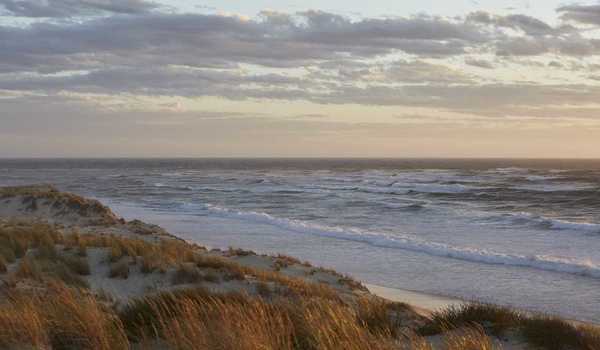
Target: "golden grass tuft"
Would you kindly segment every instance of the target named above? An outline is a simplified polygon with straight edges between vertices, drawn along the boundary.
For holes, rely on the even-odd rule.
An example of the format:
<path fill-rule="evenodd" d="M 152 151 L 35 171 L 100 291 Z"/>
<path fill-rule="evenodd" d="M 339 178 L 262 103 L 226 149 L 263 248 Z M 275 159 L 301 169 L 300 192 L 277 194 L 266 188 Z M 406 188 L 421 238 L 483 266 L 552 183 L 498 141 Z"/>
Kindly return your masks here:
<path fill-rule="evenodd" d="M 388 334 L 395 338 L 399 337 L 402 333 L 402 320 L 397 313 L 409 309 L 407 304 L 390 302 L 383 299 L 370 297 L 363 297 L 358 299 L 356 303 L 357 317 L 361 324 L 375 334 Z"/>
<path fill-rule="evenodd" d="M 109 208 L 103 205 L 98 201 L 84 198 L 74 194 L 58 191 L 54 186 L 46 185 L 39 185 L 35 186 L 0 187 L 0 198 L 22 197 L 23 204 L 28 204 L 28 210 L 35 210 L 39 207 L 37 201 L 40 199 L 53 202 L 52 207 L 58 209 L 67 209 L 78 214 L 83 217 L 90 217 L 94 216 L 98 217 L 97 224 L 105 225 L 118 223 L 119 221 Z"/>
<path fill-rule="evenodd" d="M 203 281 L 203 275 L 196 266 L 191 265 L 187 265 L 182 264 L 175 272 L 172 277 L 171 282 L 173 285 L 188 284 L 194 284 L 199 283 Z"/>
<path fill-rule="evenodd" d="M 83 294 L 55 283 L 50 285 L 44 294 L 22 294 L 12 295 L 8 303 L 0 305 L 0 348 L 24 348 L 28 346 L 41 349 L 121 349 L 128 349 L 129 345 L 120 320 L 110 310 L 106 310 L 91 296 Z"/>
<path fill-rule="evenodd" d="M 458 329 L 447 333 L 444 338 L 445 350 L 500 350 L 501 348 L 498 344 L 494 343 L 491 338 L 487 336 L 485 332 L 481 326 L 475 326 L 471 327 Z"/>
<path fill-rule="evenodd" d="M 0 258 L 9 263 L 12 263 L 16 261 L 16 257 L 13 251 L 13 250 L 6 246 L 0 246 Z"/>
<path fill-rule="evenodd" d="M 315 349 L 333 350 L 341 349 L 356 350 L 368 349 L 379 350 L 396 348 L 393 339 L 387 334 L 383 332 L 376 334 L 366 328 L 352 307 L 342 303 L 321 299 L 304 299 L 293 301 L 280 298 L 267 302 L 262 299 L 240 294 L 213 295 L 201 288 L 157 295 L 136 300 L 122 310 L 120 316 L 126 329 L 132 340 L 159 338 L 171 349 L 278 349 Z"/>
<path fill-rule="evenodd" d="M 548 316 L 535 316 L 523 320 L 520 326 L 521 333 L 528 342 L 533 345 L 543 349 L 553 350 L 572 349 L 581 349 L 585 350 L 600 349 L 600 329 L 595 327 L 583 326 L 577 326 L 572 323 L 556 317 Z"/>
<path fill-rule="evenodd" d="M 481 330 L 492 335 L 502 335 L 509 331 L 522 337 L 528 343 L 536 348 L 548 350 L 579 349 L 589 350 L 594 349 L 600 349 L 600 329 L 596 327 L 579 326 L 565 320 L 556 317 L 536 314 L 526 314 L 511 309 L 493 305 L 474 303 L 448 309 L 434 314 L 431 320 L 418 331 L 423 335 L 432 335 L 464 328 Z"/>
<path fill-rule="evenodd" d="M 490 304 L 469 303 L 456 306 L 452 306 L 446 309 L 433 314 L 430 321 L 421 328 L 419 332 L 424 335 L 432 335 L 441 333 L 450 330 L 463 327 L 469 327 L 475 325 L 485 325 L 493 335 L 501 335 L 506 331 L 519 325 L 523 316 L 521 313 L 511 309 Z"/>
<path fill-rule="evenodd" d="M 42 273 L 36 261 L 29 257 L 25 257 L 19 264 L 15 272 L 14 276 L 19 279 L 31 279 L 39 281 L 43 280 L 44 275 Z"/>
<path fill-rule="evenodd" d="M 86 257 L 72 256 L 64 256 L 59 259 L 71 270 L 79 275 L 83 275 L 85 276 L 90 275 L 91 271 L 90 266 L 88 261 Z"/>

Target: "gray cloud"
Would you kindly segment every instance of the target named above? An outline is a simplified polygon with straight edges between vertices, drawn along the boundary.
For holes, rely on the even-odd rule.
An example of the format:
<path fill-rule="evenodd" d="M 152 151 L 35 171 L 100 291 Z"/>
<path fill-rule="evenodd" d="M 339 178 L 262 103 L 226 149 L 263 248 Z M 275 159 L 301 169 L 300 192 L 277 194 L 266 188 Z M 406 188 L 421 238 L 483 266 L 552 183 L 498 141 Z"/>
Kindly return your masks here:
<path fill-rule="evenodd" d="M 141 16 L 114 16 L 90 20 L 79 23 L 58 24 L 40 23 L 24 28 L 0 27 L 0 70 L 5 71 L 33 70 L 46 72 L 73 69 L 86 69 L 92 66 L 154 64 L 177 64 L 194 66 L 221 65 L 248 63 L 279 67 L 297 66 L 308 61 L 330 59 L 350 54 L 355 57 L 371 57 L 398 50 L 418 55 L 437 56 L 456 55 L 464 52 L 466 47 L 485 41 L 487 36 L 471 24 L 451 22 L 445 19 L 425 16 L 393 19 L 366 19 L 356 22 L 330 13 L 311 11 L 294 16 L 276 13 L 263 13 L 260 20 L 244 20 L 240 18 L 214 15 L 186 14 L 148 14 Z"/>
<path fill-rule="evenodd" d="M 600 4 L 596 5 L 572 5 L 560 7 L 556 10 L 561 13 L 562 13 L 561 17 L 567 20 L 571 20 L 582 23 L 589 24 L 600 25 Z"/>
<path fill-rule="evenodd" d="M 478 59 L 472 58 L 466 58 L 465 61 L 466 64 L 472 66 L 488 69 L 493 69 L 494 67 L 493 63 L 487 60 Z"/>
<path fill-rule="evenodd" d="M 518 14 L 503 16 L 494 15 L 483 11 L 479 11 L 469 14 L 467 17 L 467 21 L 490 25 L 497 27 L 509 28 L 521 31 L 529 35 L 543 35 L 555 33 L 556 29 L 544 22 L 534 17 Z"/>
<path fill-rule="evenodd" d="M 549 103 L 593 103 L 600 92 L 596 87 L 523 84 L 490 84 L 470 73 L 453 68 L 448 56 L 470 54 L 463 60 L 467 65 L 489 69 L 495 68 L 491 61 L 468 58 L 472 54 L 494 52 L 501 56 L 516 56 L 510 64 L 518 64 L 519 56 L 534 56 L 552 53 L 557 55 L 577 57 L 600 54 L 600 40 L 588 39 L 564 27 L 556 28 L 534 18 L 520 15 L 494 16 L 481 11 L 461 19 L 450 19 L 428 16 L 380 19 L 368 18 L 354 21 L 339 15 L 318 11 L 309 11 L 296 14 L 264 12 L 255 20 L 232 16 L 189 14 L 172 14 L 144 11 L 138 15 L 95 18 L 79 22 L 38 22 L 26 27 L 0 26 L 0 89 L 52 94 L 62 91 L 107 94 L 134 94 L 150 96 L 217 96 L 233 99 L 262 98 L 330 103 L 427 107 L 492 116 L 507 115 L 519 107 L 543 106 Z M 383 55 L 402 52 L 411 54 L 408 59 L 377 60 Z M 506 28 L 523 32 L 517 36 L 508 35 Z M 565 63 L 556 62 L 552 67 L 564 69 Z M 247 64 L 263 66 L 258 69 L 247 68 Z M 296 69 L 291 74 L 286 68 Z"/>
<path fill-rule="evenodd" d="M 158 4 L 141 0 L 0 0 L 0 9 L 3 7 L 10 15 L 24 17 L 55 17 L 53 18 L 93 15 L 101 13 L 130 14 L 139 14 L 157 8 Z"/>
<path fill-rule="evenodd" d="M 552 53 L 560 55 L 573 56 L 588 56 L 600 54 L 600 40 L 584 38 L 578 33 L 573 34 L 540 38 L 528 37 L 519 37 L 507 38 L 496 43 L 497 54 L 500 56 L 536 56 L 548 53 Z"/>

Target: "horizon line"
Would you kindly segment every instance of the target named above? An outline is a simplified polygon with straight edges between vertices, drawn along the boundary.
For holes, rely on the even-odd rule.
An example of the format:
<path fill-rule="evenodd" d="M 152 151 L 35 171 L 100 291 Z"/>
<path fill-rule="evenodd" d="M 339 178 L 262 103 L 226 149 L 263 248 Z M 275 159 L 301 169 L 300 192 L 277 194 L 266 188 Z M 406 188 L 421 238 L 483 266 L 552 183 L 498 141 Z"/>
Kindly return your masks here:
<path fill-rule="evenodd" d="M 579 160 L 600 161 L 600 157 L 577 157 L 569 158 L 559 157 L 555 158 L 551 157 L 474 157 L 431 157 L 433 156 L 417 157 L 410 156 L 404 157 L 395 157 L 347 156 L 178 156 L 166 157 L 122 156 L 110 157 L 102 156 L 96 157 L 46 156 L 40 157 L 36 156 L 16 157 L 4 157 L 0 156 L 0 161 L 13 160 L 187 160 L 285 160 L 535 160 L 543 160 L 566 161 Z"/>

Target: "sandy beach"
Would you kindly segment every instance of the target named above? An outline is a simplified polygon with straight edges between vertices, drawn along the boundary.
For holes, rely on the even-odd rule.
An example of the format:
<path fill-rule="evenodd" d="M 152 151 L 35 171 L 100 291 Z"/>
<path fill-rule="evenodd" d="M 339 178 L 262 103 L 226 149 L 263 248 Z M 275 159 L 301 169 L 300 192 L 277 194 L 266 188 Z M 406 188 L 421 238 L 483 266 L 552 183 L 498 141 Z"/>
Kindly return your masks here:
<path fill-rule="evenodd" d="M 419 311 L 426 315 L 429 315 L 433 312 L 442 310 L 452 306 L 458 306 L 467 302 L 458 299 L 454 299 L 445 297 L 399 289 L 385 287 L 369 284 L 365 284 L 368 290 L 372 293 L 386 299 L 397 302 L 403 302 L 409 304 Z"/>

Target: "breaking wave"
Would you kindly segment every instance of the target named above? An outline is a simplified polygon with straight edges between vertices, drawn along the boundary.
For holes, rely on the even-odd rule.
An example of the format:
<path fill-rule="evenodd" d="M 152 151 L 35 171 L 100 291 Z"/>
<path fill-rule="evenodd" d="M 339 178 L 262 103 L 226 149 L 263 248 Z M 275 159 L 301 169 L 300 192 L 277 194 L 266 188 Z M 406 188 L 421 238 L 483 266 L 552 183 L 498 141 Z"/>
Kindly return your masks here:
<path fill-rule="evenodd" d="M 398 234 L 389 234 L 366 231 L 354 228 L 332 227 L 315 224 L 304 221 L 275 217 L 266 213 L 247 211 L 239 211 L 208 204 L 204 208 L 213 215 L 275 226 L 293 232 L 365 243 L 374 246 L 399 249 L 422 253 L 434 256 L 449 258 L 478 263 L 530 268 L 548 271 L 574 274 L 596 278 L 600 278 L 600 265 L 592 261 L 546 255 L 522 255 L 497 252 L 491 250 L 452 246 L 442 243 L 428 241 L 410 235 Z"/>
<path fill-rule="evenodd" d="M 595 233 L 600 233 L 600 224 L 596 223 L 580 222 L 575 222 L 564 220 L 551 218 L 524 212 L 505 214 L 500 216 L 492 217 L 492 220 L 503 221 L 510 224 L 525 225 L 534 225 L 543 228 L 555 230 L 571 230 Z"/>

